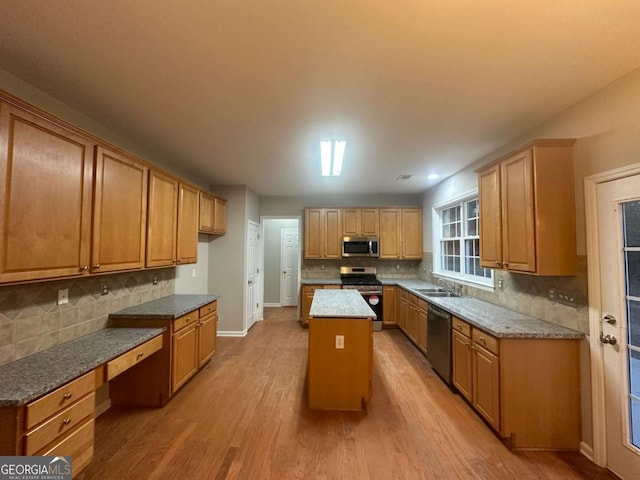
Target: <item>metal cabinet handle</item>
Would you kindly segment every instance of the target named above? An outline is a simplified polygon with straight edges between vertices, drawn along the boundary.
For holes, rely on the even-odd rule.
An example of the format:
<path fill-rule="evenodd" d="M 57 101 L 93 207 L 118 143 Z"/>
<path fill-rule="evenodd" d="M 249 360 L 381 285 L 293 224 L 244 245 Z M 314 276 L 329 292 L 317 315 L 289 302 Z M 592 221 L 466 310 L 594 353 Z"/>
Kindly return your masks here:
<path fill-rule="evenodd" d="M 71 419 L 69 418 L 65 418 L 63 422 L 64 425 L 69 425 L 71 423 Z"/>
<path fill-rule="evenodd" d="M 94 269 L 99 269 L 101 265 L 99 263 L 94 265 L 93 266 Z"/>
<path fill-rule="evenodd" d="M 68 393 L 70 392 L 66 393 L 65 393 L 63 397 L 66 400 L 70 399 L 72 397 L 72 393 Z"/>
<path fill-rule="evenodd" d="M 87 266 L 89 265 L 85 265 L 81 267 L 80 266 L 80 271 L 87 271 L 89 267 Z"/>
<path fill-rule="evenodd" d="M 139 352 L 141 353 L 138 353 L 136 358 L 137 360 L 143 357 L 144 356 L 144 352 Z"/>
<path fill-rule="evenodd" d="M 502 265 L 502 262 L 498 261 L 496 261 L 495 264 L 499 266 Z"/>

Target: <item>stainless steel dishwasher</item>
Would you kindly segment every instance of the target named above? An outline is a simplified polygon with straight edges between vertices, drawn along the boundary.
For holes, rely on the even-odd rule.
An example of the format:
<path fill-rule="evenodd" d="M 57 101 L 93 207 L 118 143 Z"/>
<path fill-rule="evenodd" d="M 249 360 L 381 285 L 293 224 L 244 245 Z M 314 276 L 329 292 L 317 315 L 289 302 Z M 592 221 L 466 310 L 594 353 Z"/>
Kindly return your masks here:
<path fill-rule="evenodd" d="M 451 314 L 430 303 L 428 304 L 427 337 L 427 358 L 435 372 L 444 380 L 447 385 L 451 385 L 452 377 L 451 332 Z"/>

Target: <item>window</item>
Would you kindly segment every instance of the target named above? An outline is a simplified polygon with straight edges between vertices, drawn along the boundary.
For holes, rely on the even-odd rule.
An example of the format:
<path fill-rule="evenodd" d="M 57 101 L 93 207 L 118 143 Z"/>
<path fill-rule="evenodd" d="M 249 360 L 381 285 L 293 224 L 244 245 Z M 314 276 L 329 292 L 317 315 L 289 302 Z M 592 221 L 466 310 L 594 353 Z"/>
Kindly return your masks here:
<path fill-rule="evenodd" d="M 434 273 L 456 280 L 460 280 L 492 287 L 493 281 L 492 270 L 480 267 L 479 232 L 479 204 L 476 190 L 454 201 L 436 205 L 433 210 L 434 254 Z"/>

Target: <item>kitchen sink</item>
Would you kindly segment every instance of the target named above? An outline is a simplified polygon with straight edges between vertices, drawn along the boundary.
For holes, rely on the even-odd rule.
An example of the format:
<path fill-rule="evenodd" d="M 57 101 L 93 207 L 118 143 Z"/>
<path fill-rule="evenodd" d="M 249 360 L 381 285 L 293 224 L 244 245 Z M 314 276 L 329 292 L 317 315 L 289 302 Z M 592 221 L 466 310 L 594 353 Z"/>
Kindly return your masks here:
<path fill-rule="evenodd" d="M 446 293 L 445 289 L 434 287 L 432 288 L 421 288 L 413 289 L 417 292 L 422 293 L 420 294 L 437 293 Z"/>
<path fill-rule="evenodd" d="M 430 297 L 460 297 L 461 295 L 457 293 L 446 291 L 426 291 L 416 290 L 420 293 L 425 296 Z"/>

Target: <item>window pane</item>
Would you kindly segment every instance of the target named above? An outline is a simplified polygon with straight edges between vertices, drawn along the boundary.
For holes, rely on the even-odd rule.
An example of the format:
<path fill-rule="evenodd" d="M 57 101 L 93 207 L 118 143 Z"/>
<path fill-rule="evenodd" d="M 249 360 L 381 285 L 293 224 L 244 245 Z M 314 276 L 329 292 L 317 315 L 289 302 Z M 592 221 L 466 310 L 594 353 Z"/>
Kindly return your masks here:
<path fill-rule="evenodd" d="M 640 247 L 640 201 L 634 201 L 630 202 L 623 203 L 623 212 L 625 228 L 624 227 L 625 242 L 627 247 Z"/>
<path fill-rule="evenodd" d="M 640 297 L 640 252 L 634 251 L 626 251 L 627 291 L 628 295 Z"/>
<path fill-rule="evenodd" d="M 640 398 L 640 352 L 633 350 L 629 350 L 629 375 L 630 383 L 629 388 L 630 394 L 636 397 Z"/>
<path fill-rule="evenodd" d="M 640 347 L 640 302 L 631 300 L 628 300 L 628 327 L 629 333 L 628 344 L 633 346 Z"/>
<path fill-rule="evenodd" d="M 631 441 L 633 445 L 640 448 L 640 400 L 633 398 L 630 401 L 630 409 L 631 437 Z"/>

